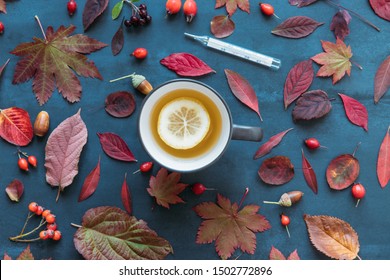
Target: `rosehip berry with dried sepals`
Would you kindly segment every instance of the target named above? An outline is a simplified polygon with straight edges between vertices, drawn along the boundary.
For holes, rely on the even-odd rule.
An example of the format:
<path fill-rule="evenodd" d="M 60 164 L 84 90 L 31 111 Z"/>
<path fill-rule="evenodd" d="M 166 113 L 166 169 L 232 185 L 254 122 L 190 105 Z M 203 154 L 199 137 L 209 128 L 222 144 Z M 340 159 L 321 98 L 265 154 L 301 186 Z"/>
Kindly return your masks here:
<path fill-rule="evenodd" d="M 262 3 L 260 2 L 259 4 L 261 12 L 265 15 L 268 16 L 272 16 L 272 15 L 278 18 L 279 18 L 274 12 L 274 7 L 270 4 L 266 3 Z"/>
<path fill-rule="evenodd" d="M 31 155 L 27 158 L 28 163 L 34 167 L 38 166 L 37 165 L 37 160 L 35 156 Z"/>
<path fill-rule="evenodd" d="M 48 234 L 46 230 L 43 230 L 39 232 L 39 238 L 43 240 L 45 240 L 49 238 Z"/>
<path fill-rule="evenodd" d="M 167 0 L 166 5 L 166 13 L 169 15 L 177 14 L 180 10 L 182 4 L 181 0 Z"/>
<path fill-rule="evenodd" d="M 193 0 L 186 0 L 183 6 L 183 11 L 187 22 L 190 23 L 193 19 L 195 16 L 197 12 L 197 5 L 195 1 Z"/>
<path fill-rule="evenodd" d="M 34 214 L 37 210 L 39 205 L 35 202 L 31 202 L 28 206 L 29 211 L 33 212 Z"/>
<path fill-rule="evenodd" d="M 53 237 L 52 238 L 52 239 L 57 241 L 61 239 L 62 235 L 60 231 L 59 230 L 55 230 L 54 233 Z"/>
<path fill-rule="evenodd" d="M 51 214 L 48 214 L 45 218 L 46 222 L 49 223 L 54 223 L 56 221 L 56 217 L 55 215 L 50 213 Z"/>
<path fill-rule="evenodd" d="M 145 59 L 148 54 L 148 53 L 147 49 L 143 48 L 136 48 L 132 53 L 131 55 L 138 59 Z"/>
<path fill-rule="evenodd" d="M 280 216 L 280 220 L 282 225 L 285 226 L 287 232 L 289 237 L 290 237 L 290 232 L 289 234 L 288 226 L 290 223 L 290 218 L 286 215 L 282 213 Z"/>
<path fill-rule="evenodd" d="M 44 208 L 42 206 L 38 205 L 37 210 L 35 212 L 36 215 L 42 215 L 42 214 L 44 210 Z"/>
<path fill-rule="evenodd" d="M 196 184 L 193 184 L 191 188 L 192 192 L 196 195 L 199 195 L 203 194 L 206 190 L 214 190 L 216 189 L 206 188 L 204 184 L 198 183 L 194 183 Z"/>
<path fill-rule="evenodd" d="M 75 13 L 77 9 L 77 5 L 76 1 L 72 0 L 69 0 L 68 4 L 67 2 L 67 9 L 70 16 L 74 14 Z"/>
<path fill-rule="evenodd" d="M 28 168 L 28 163 L 26 159 L 24 158 L 19 158 L 18 163 L 19 168 L 22 170 L 26 171 L 30 170 Z"/>
<path fill-rule="evenodd" d="M 323 148 L 327 148 L 324 146 L 320 145 L 320 144 L 319 140 L 313 137 L 311 137 L 306 139 L 305 138 L 304 142 L 306 146 L 310 149 L 314 150 L 320 148 L 320 147 Z"/>
<path fill-rule="evenodd" d="M 49 238 L 53 238 L 54 236 L 55 231 L 50 229 L 48 229 L 47 231 L 46 229 L 46 233 L 48 237 Z"/>
<path fill-rule="evenodd" d="M 354 184 L 351 190 L 352 194 L 354 198 L 358 199 L 356 204 L 355 207 L 357 207 L 361 199 L 365 197 L 366 191 L 363 185 L 359 183 L 355 183 L 357 184 Z"/>
<path fill-rule="evenodd" d="M 133 174 L 135 174 L 139 172 L 144 172 L 142 173 L 149 172 L 151 170 L 153 166 L 153 162 L 151 161 L 147 162 L 145 162 L 141 164 L 139 169 L 133 172 Z"/>
<path fill-rule="evenodd" d="M 0 34 L 3 34 L 5 28 L 3 23 L 0 21 Z"/>
<path fill-rule="evenodd" d="M 49 231 L 49 229 L 55 231 L 57 229 L 57 225 L 54 221 L 54 223 L 48 223 L 46 227 Z"/>

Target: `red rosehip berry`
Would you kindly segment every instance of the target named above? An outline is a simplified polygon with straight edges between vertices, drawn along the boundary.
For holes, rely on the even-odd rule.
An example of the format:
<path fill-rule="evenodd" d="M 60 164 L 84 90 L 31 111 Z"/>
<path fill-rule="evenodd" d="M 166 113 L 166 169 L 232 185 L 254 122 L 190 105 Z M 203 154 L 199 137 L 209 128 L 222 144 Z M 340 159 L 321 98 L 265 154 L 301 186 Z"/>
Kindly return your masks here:
<path fill-rule="evenodd" d="M 76 12 L 77 8 L 77 3 L 73 0 L 69 0 L 69 2 L 67 4 L 67 9 L 70 16 L 74 14 Z"/>

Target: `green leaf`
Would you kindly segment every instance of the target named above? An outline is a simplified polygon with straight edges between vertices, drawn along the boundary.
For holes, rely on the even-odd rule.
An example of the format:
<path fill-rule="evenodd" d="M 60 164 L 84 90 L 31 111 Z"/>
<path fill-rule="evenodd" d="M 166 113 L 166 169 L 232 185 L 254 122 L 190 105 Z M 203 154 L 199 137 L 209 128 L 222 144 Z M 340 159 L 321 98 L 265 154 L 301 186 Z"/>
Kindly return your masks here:
<path fill-rule="evenodd" d="M 115 5 L 112 10 L 112 19 L 114 20 L 118 18 L 122 10 L 123 6 L 123 2 L 124 3 L 122 0 L 115 4 Z"/>
<path fill-rule="evenodd" d="M 165 258 L 169 253 L 173 253 L 173 249 L 168 241 L 158 236 L 156 232 L 150 229 L 145 221 L 141 220 L 137 220 L 134 216 L 130 216 L 124 211 L 116 207 L 104 206 L 90 209 L 85 213 L 82 219 L 82 225 L 76 232 L 73 239 L 75 247 L 80 254 L 86 259 L 91 260 L 160 260 Z"/>

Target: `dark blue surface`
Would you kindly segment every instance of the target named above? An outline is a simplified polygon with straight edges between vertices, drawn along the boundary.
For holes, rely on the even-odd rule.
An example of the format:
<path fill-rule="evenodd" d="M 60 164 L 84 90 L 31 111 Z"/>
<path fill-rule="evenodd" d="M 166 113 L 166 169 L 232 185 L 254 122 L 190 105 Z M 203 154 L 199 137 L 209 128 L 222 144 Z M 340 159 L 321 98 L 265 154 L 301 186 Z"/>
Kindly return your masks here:
<path fill-rule="evenodd" d="M 273 17 L 265 18 L 259 11 L 257 1 L 251 0 L 251 14 L 238 10 L 232 17 L 236 24 L 236 31 L 225 40 L 281 59 L 283 65 L 279 71 L 273 71 L 206 48 L 183 36 L 184 31 L 199 35 L 211 35 L 209 23 L 213 16 L 225 14 L 225 9 L 214 9 L 215 1 L 197 0 L 199 11 L 191 25 L 185 22 L 182 13 L 169 18 L 165 17 L 165 1 L 145 1 L 154 20 L 150 26 L 125 32 L 125 46 L 120 54 L 114 57 L 109 46 L 88 56 L 98 67 L 105 80 L 80 78 L 83 89 L 81 102 L 69 105 L 55 90 L 51 99 L 42 108 L 38 105 L 32 92 L 31 82 L 12 86 L 11 81 L 18 58 L 8 53 L 20 43 L 31 41 L 33 36 L 41 37 L 41 32 L 33 17 L 37 14 L 45 28 L 51 24 L 56 30 L 60 25 L 77 25 L 76 33 L 83 33 L 81 20 L 84 1 L 78 0 L 78 10 L 73 17 L 68 17 L 65 0 L 46 1 L 12 1 L 7 3 L 8 14 L 0 14 L 0 18 L 7 30 L 0 38 L 0 63 L 11 60 L 0 81 L 0 108 L 16 106 L 26 109 L 33 120 L 40 110 L 47 110 L 51 117 L 51 130 L 82 107 L 81 115 L 88 128 L 89 138 L 81 156 L 78 176 L 55 203 L 57 189 L 49 186 L 45 181 L 44 150 L 47 137 L 35 140 L 22 150 L 37 156 L 40 165 L 26 174 L 17 168 L 16 148 L 0 139 L 0 183 L 3 193 L 0 199 L 0 256 L 6 252 L 15 258 L 27 244 L 9 242 L 8 237 L 18 233 L 24 222 L 29 201 L 36 201 L 55 212 L 64 238 L 59 242 L 41 241 L 30 244 L 35 258 L 70 259 L 83 259 L 73 246 L 73 236 L 75 229 L 69 223 L 81 223 L 81 216 L 90 208 L 104 205 L 122 207 L 120 192 L 125 172 L 133 197 L 133 212 L 138 219 L 142 219 L 161 236 L 170 241 L 175 251 L 167 259 L 218 259 L 214 244 L 202 245 L 194 243 L 201 220 L 191 208 L 201 202 L 216 200 L 216 191 L 208 191 L 199 197 L 186 190 L 180 195 L 187 203 L 172 206 L 169 210 L 156 205 L 146 191 L 150 174 L 131 175 L 138 167 L 138 163 L 122 163 L 106 157 L 100 146 L 96 132 L 113 132 L 122 136 L 140 163 L 149 160 L 138 139 L 136 122 L 143 96 L 132 88 L 128 80 L 109 84 L 110 79 L 135 72 L 142 74 L 155 86 L 178 76 L 158 63 L 160 59 L 174 52 L 190 52 L 207 62 L 217 72 L 197 79 L 218 90 L 230 106 L 234 122 L 238 124 L 263 126 L 265 139 L 290 127 L 294 128 L 268 156 L 283 155 L 290 157 L 296 168 L 296 175 L 288 184 L 276 187 L 267 186 L 258 178 L 257 171 L 263 159 L 253 161 L 252 156 L 261 143 L 232 142 L 219 162 L 203 171 L 182 175 L 182 182 L 191 184 L 199 181 L 234 201 L 239 201 L 246 186 L 251 190 L 244 204 L 255 203 L 261 205 L 260 214 L 265 215 L 272 225 L 270 230 L 257 234 L 257 247 L 254 255 L 242 254 L 239 259 L 267 259 L 271 246 L 278 247 L 285 255 L 297 249 L 301 259 L 329 259 L 311 245 L 302 216 L 306 214 L 335 216 L 349 222 L 359 235 L 360 247 L 359 255 L 363 259 L 390 259 L 390 186 L 381 190 L 376 177 L 376 160 L 380 144 L 390 123 L 389 114 L 390 98 L 389 91 L 377 106 L 373 102 L 373 81 L 376 70 L 389 53 L 390 23 L 374 15 L 367 1 L 339 1 L 381 27 L 381 32 L 376 31 L 352 15 L 351 32 L 345 42 L 352 47 L 353 60 L 363 66 L 363 71 L 353 66 L 351 77 L 346 77 L 334 86 L 330 78 L 315 78 L 310 89 L 322 89 L 335 99 L 331 113 L 320 120 L 304 123 L 293 123 L 291 115 L 292 106 L 285 111 L 283 107 L 283 88 L 285 79 L 292 66 L 322 51 L 320 40 L 336 41 L 328 26 L 337 9 L 322 2 L 300 9 L 289 5 L 287 0 L 269 2 L 274 5 L 277 15 L 283 19 L 298 15 L 306 15 L 325 24 L 305 39 L 292 40 L 274 36 L 269 32 L 282 21 Z M 362 142 L 356 155 L 360 162 L 361 170 L 358 180 L 366 186 L 367 194 L 357 208 L 349 190 L 331 191 L 326 182 L 325 171 L 331 159 L 340 154 L 353 152 L 358 142 Z M 225 68 L 238 72 L 252 84 L 257 94 L 264 122 L 260 124 L 257 115 L 240 103 L 231 93 L 224 74 Z M 119 90 L 129 90 L 134 93 L 137 104 L 136 112 L 127 119 L 114 119 L 103 110 L 105 97 L 110 93 Z M 328 148 L 310 152 L 305 148 L 305 154 L 318 175 L 319 191 L 317 196 L 307 187 L 300 168 L 302 140 L 312 136 L 316 137 Z M 369 115 L 369 132 L 350 123 L 345 115 L 342 103 L 336 94 L 340 92 L 354 97 L 367 107 Z M 117 1 L 110 1 L 108 8 L 85 34 L 108 44 L 120 23 L 111 19 L 111 9 Z M 101 155 L 101 180 L 94 195 L 80 204 L 77 199 L 84 180 Z M 277 200 L 282 193 L 291 190 L 302 190 L 306 196 L 294 207 L 285 209 L 272 205 L 263 205 L 262 200 Z M 10 202 L 4 191 L 6 185 L 17 177 L 25 184 L 25 193 L 19 203 Z M 291 217 L 290 240 L 279 222 L 279 214 L 283 211 Z M 129 55 L 137 46 L 149 49 L 149 56 L 143 61 L 137 61 Z M 130 15 L 130 9 L 126 6 L 125 14 Z M 155 166 L 152 175 L 156 173 L 160 166 Z M 233 257 L 241 255 L 238 250 Z"/>

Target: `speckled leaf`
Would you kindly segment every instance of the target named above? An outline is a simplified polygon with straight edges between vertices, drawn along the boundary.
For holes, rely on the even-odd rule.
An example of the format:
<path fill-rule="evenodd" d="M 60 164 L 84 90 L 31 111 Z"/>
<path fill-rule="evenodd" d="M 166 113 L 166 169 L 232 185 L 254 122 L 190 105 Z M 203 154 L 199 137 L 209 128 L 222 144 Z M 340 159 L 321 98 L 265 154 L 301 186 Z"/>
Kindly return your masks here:
<path fill-rule="evenodd" d="M 84 7 L 82 17 L 82 21 L 84 29 L 85 32 L 97 18 L 104 12 L 108 5 L 109 1 L 110 0 L 87 0 Z"/>
<path fill-rule="evenodd" d="M 375 76 L 374 85 L 374 102 L 378 104 L 379 101 L 384 95 L 388 90 L 390 87 L 390 56 L 388 56 L 381 64 L 378 69 Z"/>
<path fill-rule="evenodd" d="M 72 183 L 74 178 L 78 173 L 78 167 L 80 156 L 84 146 L 87 142 L 88 132 L 85 124 L 80 115 L 80 109 L 76 114 L 66 119 L 57 126 L 51 133 L 47 141 L 45 149 L 45 157 L 46 179 L 47 183 L 53 187 L 58 186 L 61 192 Z"/>
<path fill-rule="evenodd" d="M 286 130 L 278 133 L 279 134 L 274 135 L 266 142 L 260 146 L 253 157 L 253 159 L 257 159 L 264 156 L 269 153 L 272 149 L 280 143 L 283 138 L 289 131 L 293 129 L 294 128 L 290 128 Z"/>
<path fill-rule="evenodd" d="M 314 20 L 308 17 L 304 16 L 295 16 L 287 19 L 280 24 L 271 31 L 272 34 L 287 38 L 291 38 L 296 39 L 305 37 L 309 35 L 315 31 L 319 26 L 323 25 L 323 23 Z"/>
<path fill-rule="evenodd" d="M 355 182 L 359 175 L 360 169 L 359 161 L 351 154 L 343 154 L 334 158 L 330 163 L 327 168 L 326 173 L 326 177 L 330 188 L 337 190 L 342 190 L 349 187 Z"/>
<path fill-rule="evenodd" d="M 314 76 L 314 71 L 311 60 L 306 60 L 300 62 L 293 67 L 289 72 L 286 79 L 284 87 L 284 105 L 285 109 L 305 92 L 307 91 L 312 83 Z"/>
<path fill-rule="evenodd" d="M 319 0 L 288 0 L 291 5 L 299 7 L 304 7 L 312 4 L 318 1 Z"/>
<path fill-rule="evenodd" d="M 345 260 L 352 260 L 359 256 L 358 254 L 360 246 L 357 234 L 350 224 L 338 218 L 322 215 L 316 216 L 304 215 L 304 220 L 306 224 L 310 239 L 315 248 L 329 257 L 334 259 Z"/>
<path fill-rule="evenodd" d="M 174 251 L 168 241 L 158 236 L 156 232 L 150 229 L 143 220 L 137 220 L 134 216 L 130 216 L 124 211 L 116 207 L 104 206 L 90 209 L 83 215 L 81 227 L 74 233 L 73 241 L 76 249 L 86 260 L 160 260 L 165 258 L 170 253 Z"/>
<path fill-rule="evenodd" d="M 229 16 L 231 16 L 236 12 L 237 8 L 237 7 L 241 9 L 243 11 L 250 13 L 250 7 L 249 0 L 216 0 L 215 9 L 225 6 L 226 8 L 227 13 L 228 11 Z"/>
<path fill-rule="evenodd" d="M 122 49 L 124 45 L 124 39 L 123 24 L 121 23 L 118 29 L 115 33 L 111 41 L 111 46 L 112 54 L 115 56 L 119 54 Z M 122 3 L 124 2 L 119 2 Z"/>
<path fill-rule="evenodd" d="M 114 117 L 121 118 L 127 117 L 131 115 L 134 112 L 136 105 L 135 99 L 132 93 L 125 91 L 120 91 L 109 94 L 106 98 L 105 101 L 105 109 L 107 113 Z"/>
<path fill-rule="evenodd" d="M 330 30 L 333 31 L 334 34 L 336 38 L 341 38 L 339 39 L 344 40 L 346 36 L 350 33 L 349 25 L 351 18 L 351 17 L 348 11 L 344 10 L 340 10 L 333 16 L 332 21 L 330 26 Z"/>
<path fill-rule="evenodd" d="M 390 21 L 390 1 L 388 0 L 369 0 L 371 6 L 375 13 L 380 17 L 388 21 Z"/>
<path fill-rule="evenodd" d="M 129 215 L 132 215 L 132 199 L 128 184 L 127 183 L 127 174 L 125 174 L 125 176 L 124 180 L 122 184 L 121 191 L 121 197 L 122 203 L 125 209 Z"/>
<path fill-rule="evenodd" d="M 33 137 L 33 129 L 30 118 L 28 112 L 21 108 L 15 107 L 4 109 L 0 109 L 0 137 L 12 144 L 19 146 L 26 146 L 32 141 Z"/>
<path fill-rule="evenodd" d="M 378 155 L 377 164 L 377 176 L 381 187 L 384 188 L 388 183 L 390 179 L 390 125 L 387 130 L 386 134 L 381 144 Z"/>
<path fill-rule="evenodd" d="M 258 205 L 247 205 L 240 209 L 238 203 L 233 203 L 227 198 L 217 193 L 217 203 L 211 202 L 204 202 L 195 206 L 193 210 L 204 220 L 199 227 L 196 239 L 196 243 L 201 244 L 207 244 L 215 241 L 216 250 L 219 256 L 223 259 L 227 259 L 231 257 L 235 250 L 239 248 L 245 253 L 254 254 L 257 244 L 255 232 L 263 232 L 271 228 L 271 226 L 266 217 L 257 213 L 260 208 Z"/>
<path fill-rule="evenodd" d="M 259 108 L 257 96 L 253 88 L 249 82 L 243 77 L 238 73 L 228 69 L 225 69 L 225 72 L 229 86 L 232 92 L 237 99 L 251 109 L 257 113 L 262 122 L 262 119 Z"/>
<path fill-rule="evenodd" d="M 294 167 L 289 158 L 285 156 L 274 156 L 276 157 L 269 158 L 263 161 L 258 171 L 259 176 L 265 184 L 276 185 L 281 185 L 286 183 L 290 181 L 294 176 Z"/>
<path fill-rule="evenodd" d="M 114 133 L 106 132 L 108 133 L 97 133 L 97 135 L 101 144 L 103 151 L 110 157 L 117 160 L 129 162 L 137 161 L 125 141 L 118 135 Z"/>
<path fill-rule="evenodd" d="M 169 69 L 175 72 L 177 75 L 187 77 L 196 77 L 205 75 L 211 73 L 215 73 L 215 71 L 211 68 L 203 61 L 197 57 L 189 53 L 173 53 L 168 56 L 160 60 L 160 63 Z"/>
<path fill-rule="evenodd" d="M 98 162 L 96 166 L 89 174 L 85 179 L 79 195 L 78 202 L 80 202 L 86 199 L 92 195 L 95 191 L 96 190 L 100 180 L 100 155 L 99 158 Z"/>
<path fill-rule="evenodd" d="M 305 156 L 304 153 L 303 148 L 302 150 L 302 168 L 304 177 L 306 182 L 312 191 L 316 194 L 318 193 L 318 185 L 317 181 L 316 174 L 310 163 Z"/>
<path fill-rule="evenodd" d="M 361 127 L 365 130 L 368 131 L 368 113 L 366 107 L 361 103 L 355 99 L 344 94 L 338 93 L 341 98 L 343 102 L 346 115 L 350 122 L 356 125 Z"/>
<path fill-rule="evenodd" d="M 328 97 L 327 93 L 321 90 L 312 90 L 314 91 L 309 91 L 301 95 L 297 101 L 295 106 L 292 112 L 293 120 L 295 121 L 304 120 L 308 120 L 317 119 L 322 117 L 329 113 L 332 107 L 332 105 Z"/>
<path fill-rule="evenodd" d="M 231 18 L 227 15 L 221 15 L 213 17 L 210 23 L 210 29 L 212 34 L 217 38 L 224 38 L 229 36 L 234 32 L 235 28 L 235 24 Z"/>
<path fill-rule="evenodd" d="M 19 202 L 19 200 L 21 197 L 24 191 L 24 187 L 23 183 L 19 180 L 18 179 L 14 179 L 6 188 L 5 190 L 8 196 L 11 201 Z"/>

